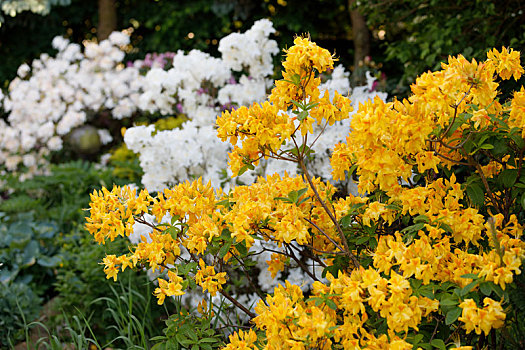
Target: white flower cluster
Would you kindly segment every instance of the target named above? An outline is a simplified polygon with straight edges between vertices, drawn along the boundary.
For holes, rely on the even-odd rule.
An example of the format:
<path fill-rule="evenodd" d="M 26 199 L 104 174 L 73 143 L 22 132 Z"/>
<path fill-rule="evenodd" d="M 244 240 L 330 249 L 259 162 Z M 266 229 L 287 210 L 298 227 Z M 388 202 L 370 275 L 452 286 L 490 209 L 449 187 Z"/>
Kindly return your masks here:
<path fill-rule="evenodd" d="M 34 172 L 38 164 L 45 164 L 44 155 L 62 148 L 62 138 L 73 129 L 85 123 L 102 110 L 109 110 L 114 118 L 120 119 L 129 116 L 136 111 L 141 89 L 142 79 L 137 68 L 121 69 L 125 54 L 120 47 L 129 43 L 129 36 L 119 32 L 113 32 L 108 39 L 97 44 L 93 42 L 86 42 L 83 53 L 80 45 L 72 43 L 61 37 L 54 38 L 52 45 L 58 52 L 55 58 L 44 53 L 30 65 L 24 64 L 19 67 L 18 76 L 10 83 L 8 93 L 4 99 L 4 110 L 8 112 L 7 123 L 3 122 L 0 128 L 0 164 L 4 163 L 8 170 L 13 171 L 22 163 L 29 168 L 29 172 Z M 103 141 L 109 141 L 106 136 Z"/>
<path fill-rule="evenodd" d="M 214 186 L 220 186 L 222 182 L 231 178 L 224 173 L 227 163 L 228 145 L 217 139 L 214 127 L 216 118 L 224 108 L 248 104 L 264 100 L 272 81 L 268 78 L 273 71 L 272 58 L 279 50 L 275 41 L 267 37 L 275 31 L 270 20 L 263 19 L 255 23 L 252 28 L 244 33 L 234 33 L 222 39 L 219 44 L 220 58 L 215 58 L 201 51 L 193 50 L 187 54 L 179 50 L 173 58 L 173 68 L 166 71 L 159 68 L 152 68 L 147 74 L 144 80 L 143 92 L 139 101 L 139 108 L 148 111 L 159 111 L 164 114 L 174 113 L 177 109 L 185 114 L 190 120 L 183 124 L 181 129 L 162 131 L 152 135 L 154 130 L 153 126 L 140 126 L 127 129 L 124 140 L 129 149 L 139 154 L 140 163 L 145 173 L 142 182 L 149 191 L 157 191 L 182 181 L 201 176 L 206 181 L 211 181 Z M 239 181 L 252 182 L 254 174 L 242 177 Z M 238 83 L 233 76 L 241 74 Z"/>
<path fill-rule="evenodd" d="M 71 4 L 71 0 L 2 0 L 0 3 L 2 12 L 14 18 L 18 13 L 25 11 L 30 11 L 37 14 L 45 15 L 49 14 L 51 7 L 57 5 L 61 5 L 63 6 Z M 0 15 L 0 24 L 3 20 L 1 13 Z"/>

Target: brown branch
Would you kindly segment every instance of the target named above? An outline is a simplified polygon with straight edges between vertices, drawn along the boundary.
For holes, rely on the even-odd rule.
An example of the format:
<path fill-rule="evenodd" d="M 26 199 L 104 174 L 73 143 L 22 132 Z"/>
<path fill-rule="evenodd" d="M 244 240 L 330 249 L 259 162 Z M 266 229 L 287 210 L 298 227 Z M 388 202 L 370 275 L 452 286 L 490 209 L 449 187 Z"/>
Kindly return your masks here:
<path fill-rule="evenodd" d="M 260 293 L 259 288 L 257 288 L 248 273 L 244 264 L 237 256 L 237 255 L 232 252 L 230 252 L 234 258 L 238 261 L 242 268 L 244 273 L 249 283 L 255 291 L 256 294 L 264 301 L 266 305 L 268 305 L 263 295 Z"/>
<path fill-rule="evenodd" d="M 289 249 L 289 253 L 286 255 L 292 258 L 299 266 L 302 270 L 310 276 L 314 281 L 318 281 L 318 279 L 310 272 L 308 267 L 299 259 L 293 253 L 292 249 L 290 244 L 286 244 L 285 247 Z"/>
<path fill-rule="evenodd" d="M 488 194 L 493 205 L 497 208 L 500 213 L 502 212 L 502 209 L 498 204 L 490 188 L 487 180 L 484 174 L 480 164 L 475 161 L 473 157 L 469 155 L 468 158 L 469 161 L 469 165 L 475 167 L 480 176 L 487 193 Z"/>
<path fill-rule="evenodd" d="M 336 247 L 337 248 L 343 252 L 345 251 L 338 243 L 329 236 L 320 228 L 313 222 L 310 219 L 306 218 L 304 219 L 313 226 L 322 234 L 327 238 L 329 239 L 331 243 L 333 243 Z"/>
<path fill-rule="evenodd" d="M 312 180 L 310 175 L 307 170 L 305 165 L 303 159 L 299 159 L 299 163 L 307 180 L 315 195 L 318 200 L 324 209 L 327 213 L 334 224 L 339 234 L 340 238 L 343 243 L 347 256 L 351 259 L 353 264 L 355 268 L 358 268 L 360 265 L 357 259 L 350 250 L 345 236 L 337 220 L 320 196 Z"/>
<path fill-rule="evenodd" d="M 226 292 L 223 290 L 219 290 L 219 291 L 221 294 L 222 295 L 231 302 L 237 307 L 247 314 L 251 318 L 255 318 L 256 316 L 255 314 L 251 312 L 251 311 L 241 304 L 235 299 Z"/>

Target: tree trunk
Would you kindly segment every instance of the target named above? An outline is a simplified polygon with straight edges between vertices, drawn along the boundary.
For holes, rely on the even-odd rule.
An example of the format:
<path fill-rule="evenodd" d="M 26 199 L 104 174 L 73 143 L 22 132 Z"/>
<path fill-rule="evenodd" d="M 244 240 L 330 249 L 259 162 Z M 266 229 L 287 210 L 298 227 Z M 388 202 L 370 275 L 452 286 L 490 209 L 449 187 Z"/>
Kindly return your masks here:
<path fill-rule="evenodd" d="M 99 42 L 108 38 L 111 33 L 117 29 L 117 14 L 115 0 L 98 0 L 98 11 L 99 19 L 98 17 L 97 37 Z"/>
<path fill-rule="evenodd" d="M 354 73 L 352 77 L 352 81 L 354 85 L 362 84 L 366 82 L 364 62 L 366 56 L 370 56 L 370 34 L 364 17 L 357 9 L 353 9 L 353 6 L 356 0 L 348 0 L 349 9 L 352 26 L 352 31 L 354 46 Z"/>

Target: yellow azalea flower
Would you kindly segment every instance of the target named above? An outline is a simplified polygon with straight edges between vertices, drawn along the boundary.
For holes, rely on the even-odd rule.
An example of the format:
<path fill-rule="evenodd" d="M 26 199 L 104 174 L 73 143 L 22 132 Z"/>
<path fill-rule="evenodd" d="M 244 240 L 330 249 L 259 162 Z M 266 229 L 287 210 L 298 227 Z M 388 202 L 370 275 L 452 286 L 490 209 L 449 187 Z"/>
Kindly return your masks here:
<path fill-rule="evenodd" d="M 500 303 L 485 296 L 483 303 L 484 303 L 484 308 L 478 308 L 473 299 L 466 299 L 458 306 L 462 309 L 462 313 L 459 319 L 462 323 L 463 322 L 467 333 L 474 331 L 479 335 L 483 331 L 487 337 L 492 328 L 499 328 L 503 326 L 506 315 L 504 313 Z"/>
<path fill-rule="evenodd" d="M 511 47 L 510 51 L 506 48 L 502 46 L 501 52 L 495 49 L 495 48 L 487 52 L 487 57 L 490 62 L 494 67 L 501 78 L 505 80 L 510 79 L 511 75 L 517 81 L 521 76 L 524 72 L 524 70 L 520 63 L 520 54 L 518 51 L 514 51 Z"/>
<path fill-rule="evenodd" d="M 250 350 L 257 349 L 255 343 L 257 340 L 257 336 L 255 332 L 251 329 L 247 331 L 240 330 L 229 335 L 229 344 L 221 349 L 223 350 Z"/>
<path fill-rule="evenodd" d="M 207 291 L 213 296 L 215 296 L 217 291 L 222 290 L 222 285 L 226 283 L 226 273 L 224 272 L 216 273 L 214 267 L 215 266 L 207 266 L 204 261 L 200 258 L 199 263 L 200 269 L 196 272 L 195 279 L 196 283 L 202 287 L 203 292 Z"/>
<path fill-rule="evenodd" d="M 509 118 L 508 123 L 510 127 L 519 127 L 522 131 L 521 135 L 525 140 L 525 88 L 522 86 L 520 90 L 515 92 L 513 98 L 511 102 L 511 109 Z"/>

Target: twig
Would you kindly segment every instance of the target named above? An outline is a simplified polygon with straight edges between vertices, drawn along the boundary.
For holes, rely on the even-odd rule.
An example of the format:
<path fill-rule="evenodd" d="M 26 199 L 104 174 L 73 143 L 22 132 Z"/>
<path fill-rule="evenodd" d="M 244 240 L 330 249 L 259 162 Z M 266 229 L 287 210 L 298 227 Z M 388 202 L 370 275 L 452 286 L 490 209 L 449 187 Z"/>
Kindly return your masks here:
<path fill-rule="evenodd" d="M 343 243 L 347 256 L 351 259 L 353 264 L 355 268 L 358 268 L 360 265 L 356 257 L 352 253 L 349 248 L 346 238 L 337 220 L 321 198 L 306 168 L 302 159 L 299 159 L 299 163 L 307 180 L 315 195 L 318 200 L 327 213 L 334 224 L 339 234 L 340 238 Z"/>
<path fill-rule="evenodd" d="M 343 252 L 344 252 L 344 248 L 340 247 L 338 243 L 329 236 L 320 228 L 313 222 L 310 219 L 306 218 L 304 219 L 313 226 L 322 234 L 327 238 L 329 239 L 331 243 L 333 243 L 336 247 L 337 248 Z"/>

